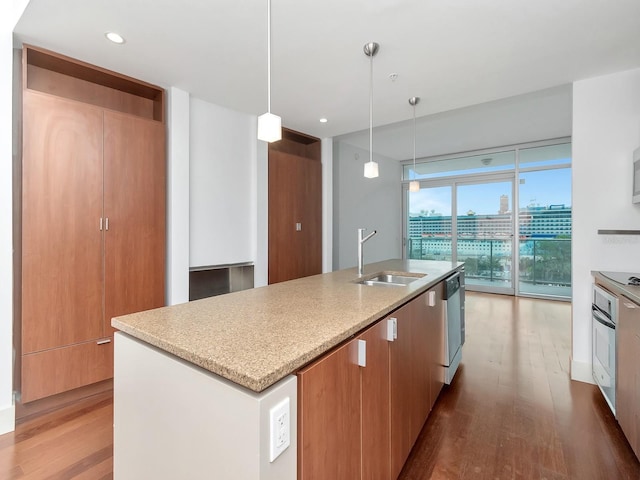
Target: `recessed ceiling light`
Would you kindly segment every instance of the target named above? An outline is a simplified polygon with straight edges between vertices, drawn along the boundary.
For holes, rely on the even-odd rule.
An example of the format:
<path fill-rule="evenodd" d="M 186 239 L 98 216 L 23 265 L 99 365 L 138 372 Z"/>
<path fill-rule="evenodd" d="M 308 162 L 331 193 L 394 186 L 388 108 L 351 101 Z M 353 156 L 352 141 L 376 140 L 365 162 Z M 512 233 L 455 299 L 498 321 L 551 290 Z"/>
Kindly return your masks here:
<path fill-rule="evenodd" d="M 326 118 L 321 118 L 318 120 L 322 123 L 327 123 L 328 121 L 328 119 Z"/>
<path fill-rule="evenodd" d="M 120 35 L 118 33 L 112 32 L 105 32 L 105 37 L 112 42 L 116 44 L 124 44 L 126 40 Z"/>

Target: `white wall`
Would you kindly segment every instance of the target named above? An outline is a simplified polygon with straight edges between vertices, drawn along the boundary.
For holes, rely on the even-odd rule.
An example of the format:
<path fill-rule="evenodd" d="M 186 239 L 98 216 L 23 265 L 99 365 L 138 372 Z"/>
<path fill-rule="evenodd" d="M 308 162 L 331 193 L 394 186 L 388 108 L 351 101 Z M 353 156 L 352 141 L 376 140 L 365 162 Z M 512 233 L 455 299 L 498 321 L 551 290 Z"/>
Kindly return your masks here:
<path fill-rule="evenodd" d="M 364 164 L 369 158 L 369 152 L 343 142 L 338 142 L 334 145 L 333 174 L 333 268 L 337 270 L 357 266 L 357 228 L 366 228 L 365 236 L 376 229 L 377 235 L 368 240 L 364 247 L 364 264 L 392 258 L 402 258 L 402 239 L 401 192 L 400 188 L 401 168 L 399 162 L 375 154 L 373 159 L 379 163 L 379 178 L 368 179 L 363 176 Z"/>
<path fill-rule="evenodd" d="M 573 88 L 573 166 L 572 170 L 573 192 L 573 230 L 572 253 L 573 314 L 572 378 L 590 382 L 591 342 L 590 288 L 593 279 L 589 273 L 593 270 L 640 272 L 640 236 L 605 236 L 596 234 L 598 229 L 631 229 L 640 230 L 640 205 L 631 204 L 632 172 L 632 151 L 640 146 L 640 69 L 575 82 Z"/>
<path fill-rule="evenodd" d="M 167 153 L 167 243 L 166 304 L 171 305 L 187 302 L 189 298 L 189 197 L 190 151 L 189 147 L 190 129 L 190 98 L 188 92 L 172 87 L 168 90 Z"/>
<path fill-rule="evenodd" d="M 571 135 L 572 106 L 571 85 L 566 85 L 518 96 L 512 97 L 429 116 L 423 120 L 424 132 L 418 141 L 423 156 L 433 156 L 529 142 L 564 137 Z"/>
<path fill-rule="evenodd" d="M 254 287 L 264 286 L 268 284 L 268 144 L 262 141 L 256 141 L 256 169 L 255 188 L 256 196 L 254 200 L 256 215 L 256 231 L 254 247 L 255 251 L 254 282 Z M 253 138 L 257 138 L 257 117 L 255 117 L 254 126 L 252 133 Z"/>
<path fill-rule="evenodd" d="M 13 29 L 28 3 L 26 0 L 0 1 L 0 212 L 0 284 L 0 434 L 13 430 L 15 425 L 15 413 L 13 401 L 13 244 L 13 190 L 12 186 L 13 172 L 13 116 L 12 105 L 13 87 Z"/>
<path fill-rule="evenodd" d="M 321 142 L 322 180 L 322 244 L 323 248 L 322 259 L 322 272 L 325 273 L 333 271 L 333 189 L 333 138 L 323 138 Z"/>
<path fill-rule="evenodd" d="M 190 109 L 190 267 L 247 262 L 254 261 L 256 231 L 255 212 L 256 139 L 255 132 L 255 116 L 233 111 L 192 97 Z"/>
<path fill-rule="evenodd" d="M 426 157 L 554 138 L 571 136 L 571 86 L 563 86 L 420 118 L 419 122 L 426 127 L 418 140 L 421 150 Z M 362 164 L 368 157 L 368 151 L 353 146 L 362 144 L 361 132 L 351 135 L 337 137 L 334 142 L 334 245 L 334 269 L 345 268 L 356 264 L 356 230 L 359 225 L 369 229 L 375 228 L 380 232 L 365 245 L 365 263 L 402 255 L 401 239 L 402 220 L 400 171 L 396 170 L 388 157 L 381 165 L 381 173 L 379 179 L 369 180 L 363 178 Z M 412 123 L 403 123 L 374 129 L 374 152 L 392 152 L 396 138 L 406 137 L 408 145 L 413 135 L 407 135 L 407 129 L 413 132 Z M 360 161 L 354 159 L 355 153 L 359 153 Z"/>

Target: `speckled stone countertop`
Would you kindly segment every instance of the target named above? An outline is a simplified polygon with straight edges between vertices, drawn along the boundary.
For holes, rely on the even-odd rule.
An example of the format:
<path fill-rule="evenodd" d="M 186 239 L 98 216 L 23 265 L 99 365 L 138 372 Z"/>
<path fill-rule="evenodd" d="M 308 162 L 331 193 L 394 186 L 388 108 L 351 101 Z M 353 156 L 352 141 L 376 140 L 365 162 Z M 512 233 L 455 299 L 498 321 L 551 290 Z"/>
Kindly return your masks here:
<path fill-rule="evenodd" d="M 640 304 L 640 286 L 625 285 L 609 278 L 599 271 L 592 271 L 591 273 L 598 282 L 602 284 L 613 293 L 624 295 L 635 303 Z"/>
<path fill-rule="evenodd" d="M 256 392 L 262 391 L 421 293 L 440 281 L 463 263 L 413 260 L 389 260 L 365 266 L 363 279 L 377 272 L 408 272 L 427 275 L 405 286 L 370 286 L 358 284 L 357 270 L 353 268 L 299 279 L 114 318 L 111 323 L 113 327 Z"/>

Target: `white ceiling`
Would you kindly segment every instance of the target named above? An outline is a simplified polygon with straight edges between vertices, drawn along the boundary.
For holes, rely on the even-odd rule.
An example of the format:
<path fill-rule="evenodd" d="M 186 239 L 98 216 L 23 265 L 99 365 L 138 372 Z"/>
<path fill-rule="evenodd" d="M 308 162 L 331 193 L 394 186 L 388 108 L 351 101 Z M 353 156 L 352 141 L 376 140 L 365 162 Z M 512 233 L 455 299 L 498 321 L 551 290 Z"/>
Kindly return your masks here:
<path fill-rule="evenodd" d="M 374 40 L 382 45 L 374 61 L 374 125 L 389 124 L 412 118 L 412 110 L 407 101 L 411 95 L 423 98 L 416 111 L 421 116 L 561 85 L 577 80 L 638 67 L 640 63 L 640 0 L 272 0 L 272 112 L 282 116 L 285 126 L 320 137 L 330 137 L 369 128 L 369 58 L 362 52 L 363 44 Z M 242 112 L 260 114 L 266 111 L 266 0 L 31 0 L 15 30 L 17 40 L 48 48 L 164 87 L 175 86 L 210 102 Z M 105 31 L 117 31 L 128 40 L 122 47 L 104 40 Z M 389 80 L 390 73 L 398 73 L 397 81 Z M 327 124 L 318 123 L 321 116 L 330 119 Z"/>

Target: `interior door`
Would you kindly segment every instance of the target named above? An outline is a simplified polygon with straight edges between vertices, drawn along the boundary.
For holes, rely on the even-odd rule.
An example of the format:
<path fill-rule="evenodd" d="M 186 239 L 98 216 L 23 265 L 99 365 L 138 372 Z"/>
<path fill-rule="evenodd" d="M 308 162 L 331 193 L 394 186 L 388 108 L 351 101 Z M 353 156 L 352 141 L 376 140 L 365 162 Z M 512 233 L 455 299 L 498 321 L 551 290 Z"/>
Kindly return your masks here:
<path fill-rule="evenodd" d="M 110 324 L 111 317 L 164 306 L 165 253 L 165 187 L 166 179 L 164 125 L 159 122 L 113 112 L 106 111 L 104 119 L 104 174 L 105 248 L 105 335 L 111 335 L 113 330 Z"/>
<path fill-rule="evenodd" d="M 22 349 L 25 354 L 99 338 L 102 334 L 102 235 L 98 226 L 102 211 L 102 109 L 41 94 L 24 91 L 24 120 L 22 190 Z"/>

